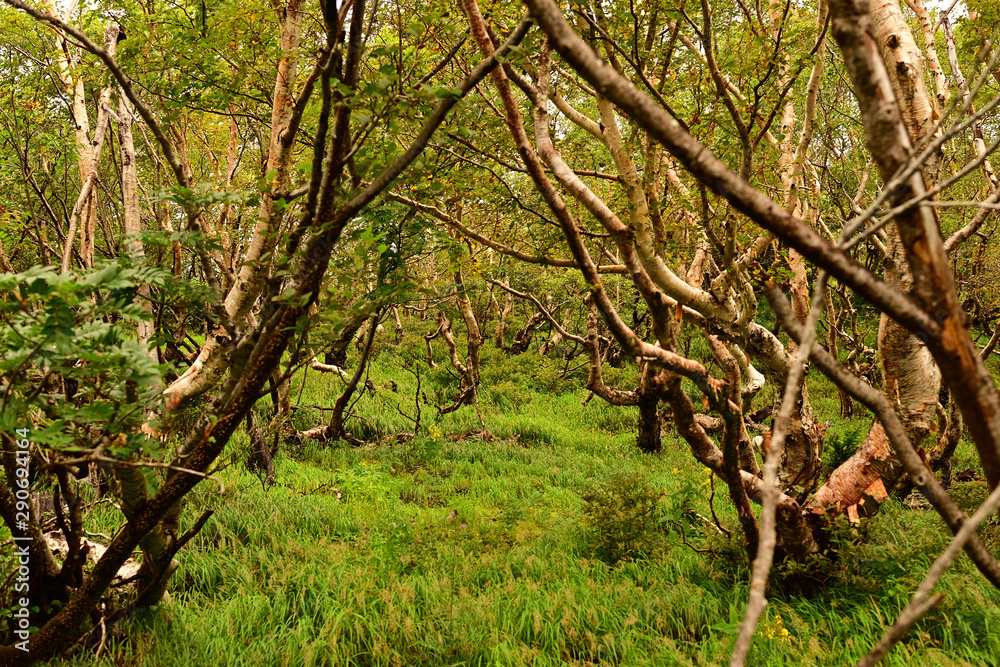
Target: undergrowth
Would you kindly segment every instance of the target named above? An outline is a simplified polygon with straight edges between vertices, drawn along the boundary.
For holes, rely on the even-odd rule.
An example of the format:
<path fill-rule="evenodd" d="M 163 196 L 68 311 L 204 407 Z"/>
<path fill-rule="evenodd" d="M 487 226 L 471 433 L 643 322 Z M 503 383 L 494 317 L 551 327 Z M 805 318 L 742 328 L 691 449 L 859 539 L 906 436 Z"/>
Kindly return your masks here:
<path fill-rule="evenodd" d="M 267 489 L 237 462 L 216 474 L 226 487 L 203 482 L 192 495 L 188 521 L 204 506 L 216 514 L 181 554 L 171 603 L 125 621 L 122 638 L 109 641 L 98 658 L 81 652 L 63 662 L 78 665 L 597 665 L 714 665 L 726 663 L 748 595 L 748 572 L 738 523 L 723 486 L 704 472 L 673 432 L 666 433 L 661 456 L 643 455 L 634 445 L 635 412 L 584 399 L 582 370 L 563 374 L 564 363 L 532 356 L 484 361 L 483 419 L 492 438 L 485 437 L 473 406 L 438 418 L 432 404 L 454 386 L 445 363 L 431 370 L 422 359 L 385 350 L 375 359 L 350 427 L 370 439 L 414 429 L 417 370 L 428 397 L 417 439 L 362 448 L 309 442 L 284 447 L 276 458 L 276 485 Z M 891 501 L 859 531 L 848 528 L 839 535 L 837 559 L 778 571 L 747 665 L 840 665 L 856 663 L 891 624 L 948 538 L 936 515 Z M 1000 595 L 986 584 L 963 555 L 938 585 L 947 596 L 884 661 L 888 665 L 1000 665 Z M 312 372 L 292 390 L 298 429 L 316 425 L 340 392 L 340 378 Z M 863 413 L 837 424 L 829 462 L 845 457 L 871 419 Z M 834 418 L 838 403 L 834 388 L 811 372 L 810 390 L 819 419 Z M 90 518 L 89 531 L 111 530 L 111 508 L 102 505 Z M 242 432 L 226 448 L 233 462 L 248 445 Z M 626 388 L 636 374 L 627 367 L 616 375 Z M 958 465 L 974 456 L 963 442 Z M 983 495 L 978 488 L 968 487 L 969 504 Z M 822 584 L 803 588 L 801 581 L 818 576 Z M 708 503 L 713 483 L 721 491 Z"/>

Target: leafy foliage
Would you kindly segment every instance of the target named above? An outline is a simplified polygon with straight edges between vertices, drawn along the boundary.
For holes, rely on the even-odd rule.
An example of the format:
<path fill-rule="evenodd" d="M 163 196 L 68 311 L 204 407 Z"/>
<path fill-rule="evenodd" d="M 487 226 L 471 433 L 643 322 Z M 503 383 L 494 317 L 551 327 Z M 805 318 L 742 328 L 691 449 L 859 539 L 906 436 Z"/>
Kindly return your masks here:
<path fill-rule="evenodd" d="M 649 555 L 661 542 L 657 512 L 663 492 L 653 488 L 648 478 L 638 473 L 628 474 L 616 473 L 589 492 L 582 494 L 585 505 L 583 514 L 595 533 L 594 542 L 597 553 L 612 564 L 626 558 Z"/>
<path fill-rule="evenodd" d="M 151 318 L 136 295 L 138 285 L 166 286 L 169 273 L 146 266 L 132 267 L 113 262 L 83 274 L 58 274 L 48 268 L 35 268 L 19 274 L 0 274 L 0 311 L 4 320 L 0 329 L 0 369 L 6 382 L 0 420 L 3 429 L 10 431 L 23 425 L 17 421 L 34 414 L 40 427 L 32 433 L 32 441 L 57 451 L 94 447 L 94 438 L 106 437 L 115 442 L 109 453 L 127 457 L 144 447 L 153 455 L 157 447 L 143 436 L 132 434 L 144 419 L 144 411 L 158 404 L 165 367 L 156 363 L 149 353 L 132 338 L 131 330 L 136 322 Z M 56 370 L 63 379 L 62 387 L 53 385 L 52 376 Z"/>
<path fill-rule="evenodd" d="M 855 423 L 834 424 L 827 430 L 824 445 L 823 460 L 824 466 L 828 471 L 832 471 L 851 457 L 858 448 L 866 435 L 870 426 L 862 422 L 853 422 Z"/>

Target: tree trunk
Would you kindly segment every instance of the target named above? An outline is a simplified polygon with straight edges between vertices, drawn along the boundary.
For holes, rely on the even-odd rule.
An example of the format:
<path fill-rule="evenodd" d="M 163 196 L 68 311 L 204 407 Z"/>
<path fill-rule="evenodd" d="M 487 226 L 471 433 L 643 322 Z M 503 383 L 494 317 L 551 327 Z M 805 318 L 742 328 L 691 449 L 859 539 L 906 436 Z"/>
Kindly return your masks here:
<path fill-rule="evenodd" d="M 834 358 L 839 360 L 838 335 L 839 324 L 833 303 L 831 290 L 827 289 L 825 295 L 825 301 L 828 325 L 828 335 L 827 346 L 830 353 Z M 840 404 L 840 409 L 839 413 L 841 417 L 849 417 L 853 415 L 853 399 L 842 387 L 838 386 L 838 393 Z"/>
<path fill-rule="evenodd" d="M 883 314 L 880 319 L 878 349 L 882 362 L 883 388 L 889 400 L 895 403 L 912 442 L 917 447 L 930 431 L 935 419 L 941 375 L 930 352 L 922 342 L 894 320 Z M 923 79 L 921 54 L 903 17 L 898 0 L 873 0 L 870 5 L 872 30 L 898 103 L 904 124 L 898 128 L 903 142 L 915 144 L 928 133 L 932 118 L 932 107 Z M 816 503 L 846 508 L 854 506 L 872 484 L 880 482 L 886 487 L 893 486 L 903 469 L 891 451 L 881 424 L 876 422 L 855 454 L 836 471 L 816 495 Z M 887 227 L 885 281 L 907 292 L 913 288 L 914 281 L 897 224 Z M 878 152 L 881 145 L 875 144 L 871 152 L 884 160 L 886 154 Z M 884 178 L 889 179 L 896 168 L 882 169 Z M 924 179 L 933 178 L 933 168 L 927 167 Z M 892 151 L 906 150 L 902 146 L 892 145 Z M 882 142 L 892 137 L 880 136 Z"/>
<path fill-rule="evenodd" d="M 529 348 L 535 332 L 545 321 L 544 315 L 540 313 L 534 313 L 517 333 L 513 342 L 509 348 L 509 354 L 513 356 L 524 353 Z"/>
<path fill-rule="evenodd" d="M 639 391 L 637 392 L 639 397 L 638 406 L 639 410 L 637 440 L 637 446 L 643 453 L 658 454 L 661 450 L 661 429 L 658 406 L 660 401 L 660 391 L 655 382 L 655 376 L 659 371 L 648 363 L 643 366 Z"/>
<path fill-rule="evenodd" d="M 491 302 L 493 305 L 496 320 L 494 336 L 494 344 L 497 349 L 507 352 L 508 348 L 505 341 L 506 324 L 507 318 L 512 310 L 514 302 L 513 297 L 509 292 L 505 293 L 505 301 L 502 310 L 491 291 Z"/>
<path fill-rule="evenodd" d="M 144 599 L 137 600 L 136 604 L 145 606 L 157 604 L 167 596 L 167 586 L 170 576 L 179 565 L 178 561 L 172 558 L 167 562 L 170 538 L 161 527 L 157 526 L 143 537 L 139 542 L 143 555 L 142 566 L 137 590 L 143 591 L 152 585 Z M 119 482 L 123 512 L 128 519 L 133 519 L 140 506 L 149 500 L 146 490 L 146 479 L 139 468 L 131 467 L 118 467 L 115 472 Z"/>
<path fill-rule="evenodd" d="M 97 122 L 92 139 L 89 135 L 83 84 L 81 79 L 77 78 L 72 86 L 72 109 L 76 123 L 76 134 L 78 153 L 78 164 L 81 174 L 81 190 L 76 203 L 71 211 L 63 254 L 62 273 L 68 272 L 72 264 L 73 246 L 78 230 L 80 234 L 80 257 L 84 268 L 92 268 L 94 257 L 94 233 L 96 225 L 96 182 L 98 177 L 101 152 L 109 124 L 111 87 L 103 88 L 97 103 Z M 104 48 L 113 56 L 116 52 L 118 29 L 117 25 L 108 28 L 105 32 Z M 67 71 L 66 76 L 72 76 Z"/>
<path fill-rule="evenodd" d="M 347 386 L 336 402 L 327 431 L 327 439 L 344 439 L 354 442 L 358 442 L 351 434 L 345 431 L 344 425 L 346 409 L 365 372 L 378 326 L 379 316 L 375 315 L 368 322 L 367 333 L 359 360 L 356 369 Z"/>
<path fill-rule="evenodd" d="M 358 332 L 365 323 L 365 317 L 358 314 L 353 314 L 347 321 L 334 343 L 324 355 L 324 363 L 328 365 L 336 366 L 340 368 L 346 368 L 347 356 L 351 342 L 357 338 Z"/>
<path fill-rule="evenodd" d="M 289 188 L 294 132 L 289 126 L 295 100 L 293 89 L 296 78 L 303 14 L 299 8 L 299 0 L 288 0 L 287 4 L 272 4 L 278 16 L 281 55 L 272 96 L 271 130 L 266 173 L 274 175 L 268 191 L 262 194 L 256 229 L 244 256 L 241 268 L 224 301 L 226 315 L 237 325 L 242 324 L 262 290 L 270 270 L 270 261 L 264 261 L 274 249 L 280 236 L 278 231 L 284 218 L 284 208 L 274 208 L 275 196 Z M 195 363 L 165 390 L 169 396 L 168 409 L 180 409 L 190 399 L 216 386 L 228 366 L 232 342 L 224 331 L 208 336 Z"/>
<path fill-rule="evenodd" d="M 120 95 L 118 115 L 118 119 L 122 165 L 123 215 L 124 234 L 130 238 L 127 242 L 128 253 L 133 256 L 133 261 L 140 262 L 145 259 L 145 251 L 139 235 L 142 230 L 141 223 L 135 150 L 132 133 L 132 107 L 124 95 Z M 142 300 L 142 304 L 151 319 L 140 321 L 137 325 L 137 339 L 140 345 L 148 346 L 154 334 L 154 324 L 152 320 L 152 304 L 148 299 L 150 295 L 150 288 L 148 284 L 143 284 L 137 290 L 137 296 Z M 150 356 L 155 362 L 160 363 L 155 347 L 149 349 Z"/>
<path fill-rule="evenodd" d="M 479 325 L 468 296 L 468 291 L 463 279 L 461 269 L 456 269 L 455 274 L 455 281 L 458 288 L 456 299 L 467 330 L 467 346 L 468 382 L 472 389 L 473 399 L 477 396 L 480 380 L 480 352 L 482 344 L 482 337 Z"/>
<path fill-rule="evenodd" d="M 404 333 L 405 333 L 398 307 L 394 306 L 393 305 L 392 310 L 395 328 L 394 345 L 398 346 L 402 344 L 404 339 Z"/>
<path fill-rule="evenodd" d="M 564 336 L 559 330 L 554 329 L 551 334 L 551 335 L 542 345 L 539 349 L 539 354 L 543 356 L 553 349 L 562 342 Z M 562 320 L 564 329 L 568 326 L 572 313 L 572 307 L 568 306 L 564 311 Z"/>

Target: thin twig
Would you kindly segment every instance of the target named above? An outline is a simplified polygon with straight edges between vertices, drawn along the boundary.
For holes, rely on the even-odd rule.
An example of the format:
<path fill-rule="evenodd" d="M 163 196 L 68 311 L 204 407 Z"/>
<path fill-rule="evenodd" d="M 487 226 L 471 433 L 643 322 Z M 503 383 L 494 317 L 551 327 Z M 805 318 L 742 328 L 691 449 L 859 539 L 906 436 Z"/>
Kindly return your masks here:
<path fill-rule="evenodd" d="M 117 467 L 142 467 L 167 469 L 185 473 L 216 481 L 220 486 L 223 492 L 226 484 L 220 479 L 210 474 L 170 464 L 150 461 L 125 461 L 96 454 L 92 454 L 75 459 L 62 460 L 41 466 L 42 471 L 49 468 L 92 462 L 102 462 Z"/>
<path fill-rule="evenodd" d="M 529 300 L 533 302 L 542 314 L 557 331 L 566 339 L 582 344 L 586 344 L 586 339 L 568 332 L 563 328 L 533 294 L 520 292 L 495 279 L 490 279 L 489 282 L 493 283 L 513 295 L 519 298 Z"/>

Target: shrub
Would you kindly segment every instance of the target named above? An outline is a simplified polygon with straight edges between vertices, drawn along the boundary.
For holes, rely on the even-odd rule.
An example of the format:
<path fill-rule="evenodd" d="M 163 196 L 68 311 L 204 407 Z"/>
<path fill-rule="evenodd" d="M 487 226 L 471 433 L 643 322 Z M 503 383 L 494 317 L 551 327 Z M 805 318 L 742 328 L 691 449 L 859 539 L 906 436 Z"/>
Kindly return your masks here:
<path fill-rule="evenodd" d="M 543 393 L 559 395 L 568 391 L 579 389 L 581 384 L 577 378 L 564 378 L 562 368 L 553 360 L 537 355 L 532 355 L 538 362 L 533 372 L 533 384 Z"/>
<path fill-rule="evenodd" d="M 607 386 L 622 389 L 631 389 L 637 386 L 639 382 L 639 374 L 638 367 L 633 364 L 626 364 L 619 368 L 615 368 L 605 364 L 602 370 L 603 378 Z M 698 399 L 700 402 L 700 394 Z"/>
<path fill-rule="evenodd" d="M 989 487 L 987 481 L 983 479 L 976 479 L 969 481 L 957 481 L 953 483 L 949 491 L 959 508 L 969 516 L 973 515 L 985 501 L 989 495 Z M 995 551 L 1000 547 L 1000 521 L 994 511 L 981 525 L 978 532 L 980 537 L 987 549 Z"/>
<path fill-rule="evenodd" d="M 587 522 L 593 530 L 595 554 L 610 563 L 649 554 L 661 544 L 661 536 L 658 529 L 657 513 L 662 492 L 654 489 L 647 477 L 639 474 L 616 473 L 595 488 L 581 495 L 585 503 L 584 514 Z"/>
<path fill-rule="evenodd" d="M 858 447 L 865 437 L 869 429 L 868 425 L 864 423 L 845 423 L 831 426 L 826 433 L 823 460 L 824 466 L 828 472 L 832 471 L 850 458 L 856 451 Z"/>
<path fill-rule="evenodd" d="M 970 516 L 976 512 L 989 495 L 989 488 L 988 483 L 984 480 L 980 479 L 970 481 L 954 482 L 949 492 L 961 510 Z"/>
<path fill-rule="evenodd" d="M 563 368 L 559 361 L 529 351 L 522 354 L 509 357 L 492 348 L 484 347 L 481 365 L 481 377 L 484 388 L 496 387 L 509 383 L 529 392 L 533 391 L 548 394 L 559 394 L 580 389 L 583 383 L 581 377 L 570 374 L 563 378 Z"/>
<path fill-rule="evenodd" d="M 294 428 L 299 431 L 304 431 L 319 425 L 322 421 L 322 415 L 320 411 L 310 406 L 302 406 L 292 412 L 291 423 Z"/>

